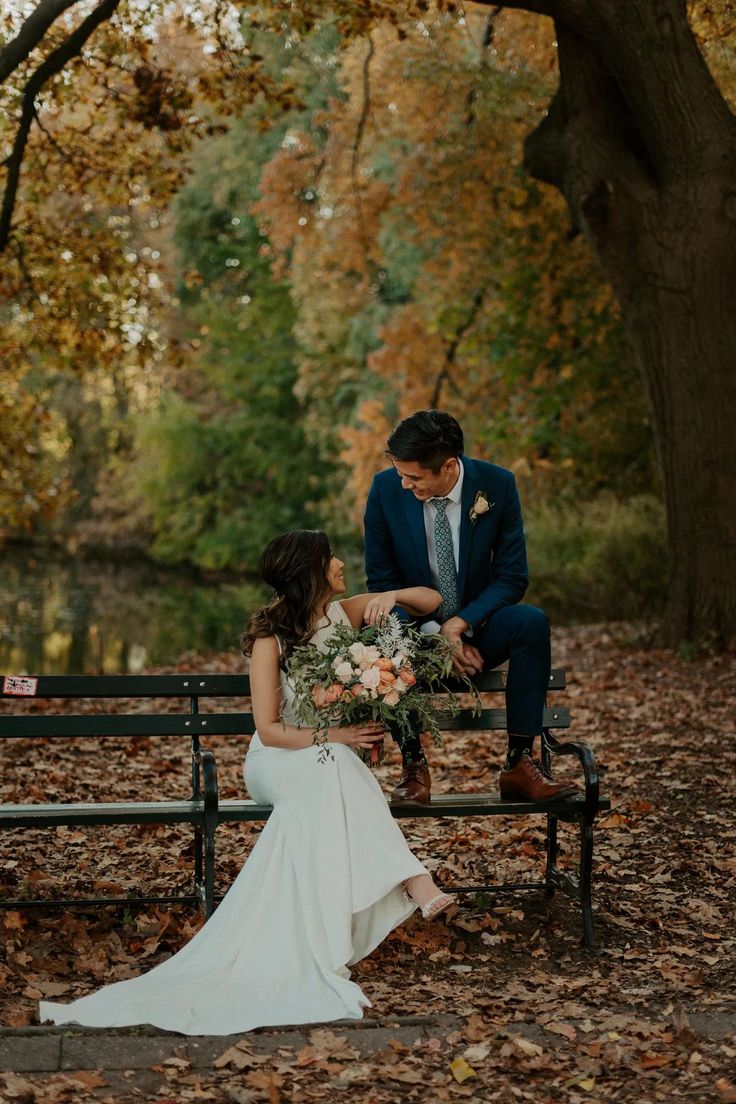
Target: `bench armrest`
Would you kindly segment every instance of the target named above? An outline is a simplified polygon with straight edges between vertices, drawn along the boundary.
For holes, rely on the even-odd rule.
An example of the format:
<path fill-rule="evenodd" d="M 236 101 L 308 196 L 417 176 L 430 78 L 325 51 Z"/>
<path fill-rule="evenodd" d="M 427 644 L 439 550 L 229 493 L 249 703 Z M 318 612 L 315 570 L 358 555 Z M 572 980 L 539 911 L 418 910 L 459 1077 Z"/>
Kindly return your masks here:
<path fill-rule="evenodd" d="M 206 824 L 210 817 L 214 817 L 216 824 L 219 805 L 219 799 L 216 760 L 213 751 L 200 749 L 195 756 L 196 761 L 201 770 L 204 793 L 204 815 Z"/>
<path fill-rule="evenodd" d="M 581 741 L 571 741 L 559 742 L 549 729 L 544 728 L 542 736 L 543 758 L 549 763 L 549 755 L 572 755 L 578 759 L 582 767 L 585 783 L 585 815 L 587 823 L 591 823 L 598 811 L 599 799 L 599 781 L 597 765 L 593 751 L 588 743 Z"/>

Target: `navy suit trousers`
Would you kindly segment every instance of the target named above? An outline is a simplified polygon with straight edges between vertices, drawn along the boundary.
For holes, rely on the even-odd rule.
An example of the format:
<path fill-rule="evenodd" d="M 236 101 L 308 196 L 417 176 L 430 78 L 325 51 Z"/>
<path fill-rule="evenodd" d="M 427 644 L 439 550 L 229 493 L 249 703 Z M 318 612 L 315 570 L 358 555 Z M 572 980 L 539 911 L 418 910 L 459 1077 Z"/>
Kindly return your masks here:
<path fill-rule="evenodd" d="M 506 686 L 507 731 L 513 735 L 534 736 L 542 732 L 543 714 L 551 664 L 550 627 L 544 611 L 534 606 L 525 604 L 507 605 L 495 612 L 483 626 L 475 632 L 471 641 L 482 654 L 487 670 L 508 662 L 508 674 Z"/>

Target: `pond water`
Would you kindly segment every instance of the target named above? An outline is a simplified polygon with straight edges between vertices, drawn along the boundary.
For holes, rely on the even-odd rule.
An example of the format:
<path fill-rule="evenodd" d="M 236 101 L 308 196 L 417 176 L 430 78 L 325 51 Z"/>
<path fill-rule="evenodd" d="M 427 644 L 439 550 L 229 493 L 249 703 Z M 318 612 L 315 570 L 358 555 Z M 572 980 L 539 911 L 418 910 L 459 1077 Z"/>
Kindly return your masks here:
<path fill-rule="evenodd" d="M 2 584 L 0 588 L 0 670 L 4 673 L 48 674 L 117 673 L 136 672 L 146 667 L 171 665 L 186 652 L 239 651 L 238 637 L 250 612 L 268 595 L 259 583 L 205 582 L 192 573 L 162 569 L 148 562 L 129 561 L 116 563 L 88 558 L 64 558 L 25 548 L 15 548 L 2 551 Z"/>

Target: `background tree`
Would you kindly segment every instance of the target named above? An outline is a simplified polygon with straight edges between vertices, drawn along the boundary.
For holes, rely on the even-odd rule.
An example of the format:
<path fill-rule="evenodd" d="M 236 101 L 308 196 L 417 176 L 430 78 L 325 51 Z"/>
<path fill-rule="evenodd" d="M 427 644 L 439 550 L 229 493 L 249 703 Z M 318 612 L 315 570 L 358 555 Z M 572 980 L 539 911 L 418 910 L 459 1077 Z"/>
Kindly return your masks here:
<path fill-rule="evenodd" d="M 684 639 L 736 640 L 736 451 L 732 429 L 736 415 L 736 374 L 733 369 L 736 319 L 732 306 L 736 282 L 736 120 L 697 43 L 685 0 L 589 0 L 515 0 L 503 7 L 520 8 L 554 18 L 561 78 L 547 114 L 526 140 L 524 165 L 533 177 L 556 187 L 564 196 L 575 224 L 592 247 L 618 297 L 625 327 L 647 387 L 667 510 L 671 575 L 664 630 L 670 645 Z M 724 33 L 734 42 L 733 8 L 724 4 Z M 732 92 L 733 71 L 723 85 Z M 709 25 L 718 22 L 706 6 Z"/>

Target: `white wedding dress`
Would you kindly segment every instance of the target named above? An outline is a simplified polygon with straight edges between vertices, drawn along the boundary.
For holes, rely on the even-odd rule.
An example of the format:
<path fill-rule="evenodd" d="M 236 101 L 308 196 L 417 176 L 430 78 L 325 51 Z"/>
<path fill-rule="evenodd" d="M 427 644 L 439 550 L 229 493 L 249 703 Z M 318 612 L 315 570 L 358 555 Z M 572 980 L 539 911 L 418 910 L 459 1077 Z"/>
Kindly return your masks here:
<path fill-rule="evenodd" d="M 331 757 L 319 763 L 317 746 L 294 750 L 264 746 L 255 733 L 243 765 L 247 786 L 253 800 L 275 806 L 242 870 L 214 914 L 187 945 L 169 959 L 141 976 L 111 984 L 68 1005 L 41 1001 L 39 1019 L 104 1028 L 148 1024 L 189 1035 L 223 1035 L 269 1026 L 361 1018 L 370 1001 L 350 978 L 349 966 L 367 955 L 417 908 L 402 889 L 402 882 L 427 870 L 412 854 L 371 771 L 348 745 L 330 743 Z M 334 622 L 349 622 L 341 604 L 334 602 L 312 640 L 318 647 L 328 638 Z M 285 722 L 294 724 L 291 686 L 281 674 Z"/>

